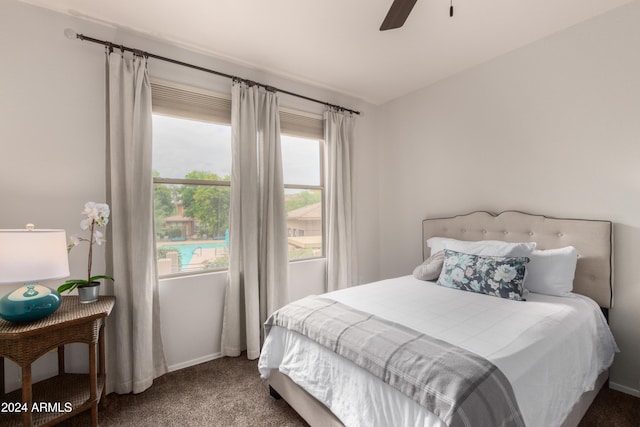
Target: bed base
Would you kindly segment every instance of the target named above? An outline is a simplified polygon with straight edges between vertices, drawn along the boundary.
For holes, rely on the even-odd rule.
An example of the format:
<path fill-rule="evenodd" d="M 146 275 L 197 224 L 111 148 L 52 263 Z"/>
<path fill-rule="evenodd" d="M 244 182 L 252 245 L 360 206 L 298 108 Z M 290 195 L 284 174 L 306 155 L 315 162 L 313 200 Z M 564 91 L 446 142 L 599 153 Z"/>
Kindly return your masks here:
<path fill-rule="evenodd" d="M 344 427 L 340 420 L 324 405 L 296 384 L 287 376 L 273 369 L 268 380 L 271 395 L 276 398 L 282 397 L 311 427 Z M 597 378 L 594 390 L 585 392 L 575 404 L 565 420 L 560 427 L 577 427 L 579 423 L 590 406 L 598 393 L 608 380 L 608 371 L 605 371 Z"/>
<path fill-rule="evenodd" d="M 272 370 L 268 380 L 272 397 L 274 391 L 280 396 L 312 427 L 345 427 L 338 418 L 325 406 L 302 388 L 293 382 L 290 378 L 276 370 Z"/>
<path fill-rule="evenodd" d="M 606 385 L 608 388 L 608 370 L 605 370 L 597 379 L 593 390 L 583 393 L 579 400 L 574 405 L 571 411 L 563 423 L 560 427 L 574 427 L 578 425 L 589 408 L 600 390 Z"/>

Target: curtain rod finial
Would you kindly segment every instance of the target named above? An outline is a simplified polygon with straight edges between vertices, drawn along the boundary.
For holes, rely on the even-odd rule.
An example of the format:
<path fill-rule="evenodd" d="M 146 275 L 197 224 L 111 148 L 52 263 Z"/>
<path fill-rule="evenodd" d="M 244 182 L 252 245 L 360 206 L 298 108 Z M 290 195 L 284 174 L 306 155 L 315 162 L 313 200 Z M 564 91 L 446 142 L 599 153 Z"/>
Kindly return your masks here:
<path fill-rule="evenodd" d="M 67 38 L 72 39 L 78 38 L 77 37 L 77 33 L 73 30 L 69 28 L 68 28 L 64 30 L 64 34 Z"/>

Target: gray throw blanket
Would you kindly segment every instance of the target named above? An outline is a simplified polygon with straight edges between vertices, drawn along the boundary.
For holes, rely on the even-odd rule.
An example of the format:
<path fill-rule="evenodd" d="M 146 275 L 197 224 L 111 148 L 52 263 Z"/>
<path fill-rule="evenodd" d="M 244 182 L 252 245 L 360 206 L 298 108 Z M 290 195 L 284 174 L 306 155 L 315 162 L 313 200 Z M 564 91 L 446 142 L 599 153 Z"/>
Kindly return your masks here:
<path fill-rule="evenodd" d="M 323 346 L 350 360 L 426 408 L 451 427 L 464 426 L 525 426 L 510 383 L 497 367 L 482 357 L 456 346 L 421 333 L 401 325 L 349 307 L 333 300 L 312 296 L 291 303 L 272 314 L 265 324 L 266 335 L 272 326 L 279 326 L 301 334 Z"/>

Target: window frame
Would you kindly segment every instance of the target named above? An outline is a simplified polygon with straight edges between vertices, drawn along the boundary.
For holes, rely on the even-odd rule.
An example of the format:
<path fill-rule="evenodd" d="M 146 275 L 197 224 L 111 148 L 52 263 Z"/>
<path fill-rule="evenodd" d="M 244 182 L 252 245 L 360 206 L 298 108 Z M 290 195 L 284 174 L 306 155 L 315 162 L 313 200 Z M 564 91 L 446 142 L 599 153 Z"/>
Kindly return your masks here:
<path fill-rule="evenodd" d="M 322 238 L 321 255 L 296 259 L 289 259 L 288 262 L 301 262 L 326 258 L 326 208 L 325 175 L 325 143 L 324 139 L 316 139 L 316 137 L 303 136 L 299 134 L 283 133 L 281 131 L 281 136 L 283 135 L 291 137 L 295 137 L 308 139 L 318 141 L 320 178 L 319 179 L 320 185 L 292 184 L 285 183 L 283 177 L 284 190 L 290 189 L 297 190 L 306 190 L 319 191 L 320 193 L 322 217 L 321 225 L 322 233 Z"/>
<path fill-rule="evenodd" d="M 231 96 L 195 87 L 164 80 L 151 78 L 152 94 L 152 114 L 181 119 L 209 123 L 231 127 Z M 204 180 L 185 178 L 152 177 L 155 192 L 155 184 L 175 185 L 231 187 L 231 181 L 213 180 Z M 159 275 L 158 279 L 164 279 L 225 271 L 229 270 L 228 267 L 209 268 L 195 271 L 182 271 Z M 156 242 L 155 252 L 156 262 L 159 247 Z M 154 236 L 156 233 L 156 227 L 154 223 Z"/>
<path fill-rule="evenodd" d="M 152 114 L 160 115 L 182 119 L 231 126 L 231 96 L 170 81 L 152 78 L 151 82 L 152 90 Z M 322 219 L 321 224 L 322 242 L 321 255 L 295 259 L 288 259 L 289 263 L 301 262 L 326 258 L 326 240 L 327 236 L 326 213 L 326 167 L 324 129 L 324 120 L 321 114 L 308 113 L 300 110 L 280 107 L 281 129 L 280 136 L 296 137 L 318 141 L 318 148 L 320 175 L 319 185 L 289 184 L 283 182 L 284 190 L 307 190 L 320 192 Z M 230 181 L 177 178 L 153 177 L 154 189 L 156 184 L 175 185 L 208 186 L 231 187 Z M 159 279 L 166 279 L 227 271 L 229 266 L 191 271 L 182 271 L 173 273 L 158 275 Z M 158 248 L 157 243 L 154 249 L 157 263 L 157 254 Z M 154 223 L 154 237 L 156 233 L 156 227 Z"/>

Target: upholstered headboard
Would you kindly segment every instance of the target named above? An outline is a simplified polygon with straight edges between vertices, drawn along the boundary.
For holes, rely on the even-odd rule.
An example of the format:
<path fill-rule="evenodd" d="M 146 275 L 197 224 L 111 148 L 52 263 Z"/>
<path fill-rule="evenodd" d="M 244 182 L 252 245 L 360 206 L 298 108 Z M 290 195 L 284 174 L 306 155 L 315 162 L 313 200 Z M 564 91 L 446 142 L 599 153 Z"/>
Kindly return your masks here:
<path fill-rule="evenodd" d="M 514 211 L 506 211 L 496 215 L 485 211 L 479 211 L 447 218 L 425 219 L 423 223 L 423 259 L 430 257 L 430 250 L 425 241 L 431 237 L 446 237 L 469 241 L 486 240 L 500 240 L 510 242 L 537 242 L 537 249 L 550 249 L 568 246 L 574 246 L 579 253 L 574 282 L 574 292 L 591 298 L 604 308 L 611 308 L 613 304 L 612 237 L 612 223 L 608 221 L 553 218 Z"/>

